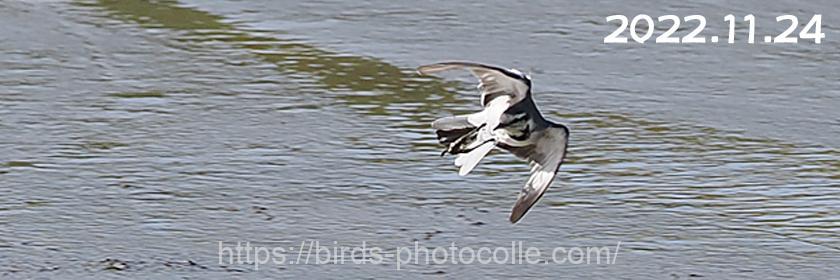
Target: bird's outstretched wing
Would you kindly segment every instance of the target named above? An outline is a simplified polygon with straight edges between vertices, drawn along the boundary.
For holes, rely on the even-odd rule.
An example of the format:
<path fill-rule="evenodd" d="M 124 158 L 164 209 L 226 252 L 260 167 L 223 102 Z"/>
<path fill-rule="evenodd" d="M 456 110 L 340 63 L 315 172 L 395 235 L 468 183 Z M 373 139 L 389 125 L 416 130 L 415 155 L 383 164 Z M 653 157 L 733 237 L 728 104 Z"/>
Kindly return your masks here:
<path fill-rule="evenodd" d="M 478 89 L 481 91 L 481 105 L 485 106 L 489 105 L 490 101 L 498 96 L 507 95 L 511 97 L 511 104 L 515 104 L 526 96 L 530 89 L 530 79 L 519 71 L 514 69 L 506 69 L 501 67 L 469 62 L 444 62 L 417 67 L 417 72 L 422 75 L 427 75 L 453 69 L 468 69 L 479 81 Z"/>
<path fill-rule="evenodd" d="M 530 146 L 510 150 L 516 155 L 529 160 L 532 166 L 531 172 L 531 176 L 521 191 L 511 213 L 510 220 L 513 224 L 519 221 L 536 202 L 540 199 L 554 179 L 557 171 L 561 165 L 565 157 L 569 134 L 568 130 L 565 126 L 557 124 L 553 124 L 539 133 L 546 134 L 541 137 L 535 138 L 539 141 Z"/>

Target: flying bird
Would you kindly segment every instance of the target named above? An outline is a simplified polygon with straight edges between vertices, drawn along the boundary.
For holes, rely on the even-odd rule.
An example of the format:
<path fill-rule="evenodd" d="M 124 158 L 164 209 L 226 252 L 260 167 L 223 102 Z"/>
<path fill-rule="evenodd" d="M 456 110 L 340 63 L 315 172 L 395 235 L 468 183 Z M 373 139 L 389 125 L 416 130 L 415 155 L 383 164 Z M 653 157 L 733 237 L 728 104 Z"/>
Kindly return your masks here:
<path fill-rule="evenodd" d="M 541 198 L 552 182 L 565 157 L 569 134 L 567 126 L 546 120 L 539 111 L 533 99 L 531 77 L 515 69 L 506 69 L 501 67 L 469 62 L 443 62 L 418 67 L 417 72 L 423 76 L 453 69 L 467 69 L 479 80 L 480 103 L 484 110 L 471 114 L 446 117 L 435 120 L 432 124 L 440 143 L 447 147 L 440 155 L 451 154 L 456 155 L 455 164 L 459 169 L 459 175 L 465 176 L 495 147 L 509 152 L 522 159 L 528 160 L 531 165 L 531 176 L 521 190 L 511 213 L 510 222 L 517 223 L 533 205 Z"/>

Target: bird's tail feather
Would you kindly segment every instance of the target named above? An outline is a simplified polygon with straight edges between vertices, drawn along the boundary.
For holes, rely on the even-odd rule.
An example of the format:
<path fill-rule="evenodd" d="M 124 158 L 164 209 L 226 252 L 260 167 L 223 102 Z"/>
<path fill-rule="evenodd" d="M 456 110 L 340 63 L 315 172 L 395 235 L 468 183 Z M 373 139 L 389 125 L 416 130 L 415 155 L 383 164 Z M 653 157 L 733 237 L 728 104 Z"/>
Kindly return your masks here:
<path fill-rule="evenodd" d="M 441 129 L 446 130 L 450 129 L 473 128 L 477 127 L 484 123 L 485 114 L 482 110 L 482 112 L 473 113 L 473 114 L 453 116 L 441 118 L 436 120 L 432 123 L 432 127 L 439 130 Z"/>
<path fill-rule="evenodd" d="M 476 129 L 476 127 L 469 123 L 466 116 L 452 116 L 438 119 L 432 123 L 432 127 L 436 130 L 437 137 L 440 143 L 448 146 L 450 144 L 467 134 Z"/>
<path fill-rule="evenodd" d="M 463 176 L 468 174 L 489 151 L 496 145 L 487 132 L 481 130 L 486 128 L 485 120 L 486 110 L 475 114 L 446 117 L 435 120 L 431 126 L 436 129 L 437 137 L 440 143 L 448 147 L 441 153 L 441 157 L 447 153 L 458 155 L 455 161 L 455 165 L 460 167 L 459 174 Z"/>
<path fill-rule="evenodd" d="M 459 173 L 460 176 L 464 176 L 470 173 L 473 168 L 490 152 L 495 145 L 494 141 L 488 141 L 466 153 L 459 154 L 455 161 L 455 165 L 460 166 Z"/>
<path fill-rule="evenodd" d="M 483 123 L 483 112 L 472 114 L 446 117 L 435 120 L 431 125 L 436 131 L 437 137 L 440 143 L 448 147 L 441 155 L 445 155 L 447 152 L 455 154 L 463 152 L 467 152 L 470 145 L 476 137 L 479 129 Z"/>

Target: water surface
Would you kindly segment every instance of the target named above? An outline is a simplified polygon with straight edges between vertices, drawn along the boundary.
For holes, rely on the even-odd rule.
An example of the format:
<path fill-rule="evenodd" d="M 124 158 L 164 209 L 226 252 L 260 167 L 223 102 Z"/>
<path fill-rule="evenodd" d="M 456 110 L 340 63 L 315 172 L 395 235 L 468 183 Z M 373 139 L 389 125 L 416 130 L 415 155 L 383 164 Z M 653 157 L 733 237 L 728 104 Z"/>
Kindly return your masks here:
<path fill-rule="evenodd" d="M 454 4 L 444 1 L 396 4 L 387 1 L 327 2 L 248 1 L 153 1 L 1 2 L 0 16 L 0 144 L 0 274 L 5 278 L 246 278 L 365 276 L 451 278 L 475 277 L 666 278 L 828 278 L 836 274 L 840 251 L 840 177 L 838 67 L 838 29 L 831 17 L 837 6 L 825 0 L 793 4 L 773 2 L 670 4 L 652 1 L 645 4 L 513 3 Z M 500 152 L 487 159 L 469 177 L 459 177 L 449 158 L 441 158 L 429 123 L 437 117 L 477 110 L 477 97 L 470 79 L 452 80 L 416 76 L 413 66 L 446 59 L 467 59 L 518 67 L 533 74 L 536 98 L 544 113 L 572 128 L 569 156 L 552 188 L 525 219 L 513 227 L 507 221 L 508 212 L 529 172 L 526 164 Z M 303 239 L 357 246 L 363 242 L 390 249 L 420 241 L 427 246 L 505 246 L 516 240 L 538 247 L 622 245 L 616 265 L 410 265 L 396 272 L 393 265 L 295 265 L 254 267 L 218 264 L 218 241 L 249 241 L 268 246 L 297 246 Z M 602 20 L 607 14 L 704 14 L 709 18 L 751 13 L 768 19 L 782 13 L 823 14 L 827 38 L 822 45 L 603 45 L 600 40 L 613 29 Z M 709 32 L 726 30 L 722 22 L 709 23 Z"/>

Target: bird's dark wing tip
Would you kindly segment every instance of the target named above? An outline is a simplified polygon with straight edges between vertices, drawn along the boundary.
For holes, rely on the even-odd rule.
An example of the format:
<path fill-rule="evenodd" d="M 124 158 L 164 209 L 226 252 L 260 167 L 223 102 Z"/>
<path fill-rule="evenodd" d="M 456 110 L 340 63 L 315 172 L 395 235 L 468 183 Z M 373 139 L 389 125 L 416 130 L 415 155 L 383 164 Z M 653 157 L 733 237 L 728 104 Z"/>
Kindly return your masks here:
<path fill-rule="evenodd" d="M 509 219 L 511 223 L 516 224 L 528 211 L 533 205 L 535 201 L 525 201 L 528 200 L 533 200 L 531 199 L 526 199 L 526 197 L 520 197 L 517 201 L 512 210 Z"/>
<path fill-rule="evenodd" d="M 512 212 L 512 214 L 509 219 L 509 220 L 512 224 L 516 224 L 522 217 L 522 215 L 514 215 Z"/>

